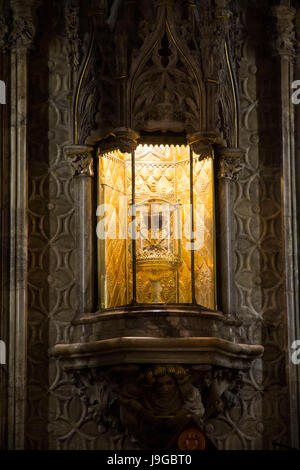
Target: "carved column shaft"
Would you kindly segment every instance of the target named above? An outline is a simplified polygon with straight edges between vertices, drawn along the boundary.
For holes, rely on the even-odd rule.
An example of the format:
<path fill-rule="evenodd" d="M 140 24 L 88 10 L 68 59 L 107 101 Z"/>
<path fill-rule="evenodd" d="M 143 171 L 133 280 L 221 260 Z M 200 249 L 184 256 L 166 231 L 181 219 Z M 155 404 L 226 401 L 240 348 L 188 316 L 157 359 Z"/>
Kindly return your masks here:
<path fill-rule="evenodd" d="M 0 340 L 5 342 L 8 346 L 9 320 L 9 286 L 8 282 L 9 276 L 9 262 L 8 249 L 10 237 L 9 222 L 9 173 L 10 162 L 9 149 L 9 127 L 8 123 L 9 117 L 9 103 L 7 85 L 9 82 L 9 73 L 10 69 L 9 56 L 2 51 L 2 47 L 5 46 L 4 39 L 7 32 L 7 26 L 4 19 L 4 14 L 2 10 L 0 0 L 0 80 L 3 80 L 6 86 L 6 103 L 3 105 L 0 98 L 0 210 L 0 263 L 2 272 L 0 286 Z M 3 364 L 0 367 L 0 450 L 5 450 L 7 447 L 7 411 L 8 407 L 7 398 L 7 376 L 8 366 Z"/>
<path fill-rule="evenodd" d="M 297 205 L 298 235 L 298 260 L 300 260 L 300 248 L 299 250 L 300 242 L 300 228 L 299 224 L 300 218 L 300 103 L 294 107 L 295 113 L 295 130 L 296 146 L 295 150 L 296 156 L 296 172 L 295 170 L 296 178 L 296 185 L 297 191 L 296 195 Z M 300 11 L 299 7 L 297 11 L 296 24 L 297 37 L 296 54 L 295 68 L 294 75 L 294 80 L 300 80 Z M 300 337 L 300 332 L 299 334 L 298 340 Z M 300 326 L 298 330 L 300 330 Z M 299 268 L 299 262 L 298 265 Z M 300 377 L 299 380 L 300 383 Z M 299 400 L 300 403 L 300 397 Z"/>
<path fill-rule="evenodd" d="M 233 215 L 232 184 L 238 173 L 241 169 L 241 157 L 244 155 L 240 149 L 230 149 L 226 148 L 217 150 L 218 161 L 217 182 L 218 218 L 218 227 L 217 238 L 219 250 L 219 257 L 218 261 L 220 268 L 220 285 L 219 289 L 221 299 L 220 306 L 223 312 L 227 314 L 235 314 L 235 308 L 232 297 L 233 287 L 233 261 L 234 257 L 233 246 Z"/>
<path fill-rule="evenodd" d="M 10 324 L 9 359 L 8 445 L 9 449 L 24 449 L 26 403 L 27 328 L 27 313 L 28 309 L 27 300 L 28 228 L 27 212 L 28 190 L 27 121 L 28 109 L 28 50 L 32 47 L 35 30 L 33 13 L 36 6 L 35 0 L 12 0 L 11 5 L 13 16 L 13 20 L 8 38 L 8 45 L 11 49 L 11 62 L 10 101 L 11 105 L 10 140 L 11 161 L 10 174 L 10 212 L 11 216 L 10 231 Z"/>
<path fill-rule="evenodd" d="M 288 336 L 288 349 L 294 340 L 299 338 L 299 292 L 297 248 L 296 187 L 295 170 L 294 109 L 292 102 L 292 84 L 294 71 L 295 41 L 294 23 L 296 10 L 286 5 L 282 4 L 272 9 L 275 21 L 275 51 L 278 56 L 281 78 L 281 118 L 282 140 L 282 203 L 285 270 L 286 304 L 286 316 Z M 291 446 L 298 448 L 300 433 L 298 420 L 300 395 L 299 390 L 299 379 L 297 367 L 292 365 L 288 354 L 287 363 L 290 397 L 290 424 Z"/>
<path fill-rule="evenodd" d="M 95 257 L 94 234 L 94 225 L 92 221 L 95 214 L 93 203 L 93 147 L 89 146 L 72 145 L 64 148 L 66 158 L 69 160 L 73 172 L 76 198 L 77 218 L 76 222 L 77 256 L 78 301 L 77 304 L 78 308 L 74 319 L 80 316 L 80 314 L 93 311 L 95 307 L 94 302 Z"/>

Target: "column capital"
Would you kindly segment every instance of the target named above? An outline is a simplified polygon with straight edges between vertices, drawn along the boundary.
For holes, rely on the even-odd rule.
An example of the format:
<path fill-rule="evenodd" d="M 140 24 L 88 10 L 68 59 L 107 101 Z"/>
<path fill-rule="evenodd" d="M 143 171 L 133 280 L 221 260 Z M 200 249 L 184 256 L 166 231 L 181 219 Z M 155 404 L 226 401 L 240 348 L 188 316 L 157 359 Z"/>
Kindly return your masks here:
<path fill-rule="evenodd" d="M 35 36 L 36 30 L 36 18 L 35 11 L 39 4 L 39 0 L 38 1 L 32 0 L 28 0 L 25 2 L 22 0 L 11 0 L 11 6 L 13 17 L 12 23 L 10 26 L 11 31 L 8 37 L 8 46 L 13 49 L 23 49 L 27 50 L 32 48 Z"/>
<path fill-rule="evenodd" d="M 93 163 L 94 147 L 86 145 L 73 145 L 69 146 L 64 146 L 64 153 L 65 157 L 71 166 L 73 176 L 93 176 L 94 174 L 93 167 Z"/>
<path fill-rule="evenodd" d="M 235 148 L 230 148 L 216 147 L 216 154 L 218 158 L 219 162 L 217 177 L 219 179 L 224 179 L 235 180 L 238 174 L 243 168 L 243 164 L 245 152 L 243 149 Z"/>
<path fill-rule="evenodd" d="M 272 8 L 272 13 L 275 20 L 275 27 L 273 43 L 275 50 L 280 57 L 284 57 L 289 59 L 293 59 L 295 55 L 295 32 L 294 25 L 296 10 L 294 7 L 290 7 L 286 5 L 277 5 Z"/>

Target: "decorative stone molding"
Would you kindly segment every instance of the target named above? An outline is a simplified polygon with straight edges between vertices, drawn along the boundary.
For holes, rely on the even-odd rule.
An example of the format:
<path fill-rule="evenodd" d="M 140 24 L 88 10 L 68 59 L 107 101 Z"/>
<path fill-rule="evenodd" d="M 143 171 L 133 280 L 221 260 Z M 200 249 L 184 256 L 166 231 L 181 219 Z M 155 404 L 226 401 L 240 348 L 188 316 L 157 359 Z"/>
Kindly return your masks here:
<path fill-rule="evenodd" d="M 66 158 L 69 162 L 71 166 L 73 176 L 94 176 L 93 165 L 93 159 L 94 147 L 90 146 L 82 145 L 73 145 L 64 147 L 64 153 Z"/>
<path fill-rule="evenodd" d="M 274 39 L 274 43 L 275 49 L 279 56 L 291 59 L 295 57 L 295 37 L 294 24 L 296 9 L 285 5 L 279 5 L 272 8 L 272 12 L 276 22 L 275 26 Z"/>
<path fill-rule="evenodd" d="M 120 337 L 82 343 L 77 343 L 65 345 L 61 344 L 56 345 L 51 351 L 53 355 L 62 359 L 66 369 L 78 369 L 108 366 L 114 364 L 129 364 L 158 362 L 165 363 L 174 362 L 174 363 L 207 364 L 239 369 L 249 368 L 252 361 L 263 354 L 263 347 L 259 345 L 236 344 L 220 338 L 212 337 L 161 338 L 157 337 Z"/>

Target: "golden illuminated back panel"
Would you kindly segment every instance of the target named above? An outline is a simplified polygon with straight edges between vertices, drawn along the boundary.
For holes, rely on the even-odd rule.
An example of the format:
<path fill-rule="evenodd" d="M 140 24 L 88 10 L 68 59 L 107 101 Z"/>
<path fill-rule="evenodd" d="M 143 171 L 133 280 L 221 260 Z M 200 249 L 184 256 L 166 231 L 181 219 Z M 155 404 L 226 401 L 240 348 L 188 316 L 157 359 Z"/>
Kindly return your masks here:
<path fill-rule="evenodd" d="M 194 183 L 194 209 L 195 231 L 196 235 L 195 240 L 195 294 L 197 303 L 208 308 L 215 309 L 215 278 L 214 255 L 214 192 L 213 161 L 211 157 L 200 161 L 198 157 L 194 157 L 194 175 L 193 179 Z"/>
<path fill-rule="evenodd" d="M 100 306 L 105 309 L 130 304 L 133 297 L 132 254 L 132 234 L 136 235 L 136 299 L 138 303 L 192 303 L 191 264 L 191 227 L 190 182 L 190 150 L 187 146 L 139 145 L 135 153 L 135 189 L 136 231 L 132 231 L 132 163 L 130 154 L 123 154 L 119 151 L 109 152 L 99 157 L 98 209 L 102 208 L 98 214 L 97 233 L 98 237 L 99 281 Z M 194 214 L 196 226 L 195 277 L 195 290 L 197 303 L 206 307 L 214 308 L 214 250 L 213 185 L 212 160 L 208 159 L 201 162 L 194 156 Z"/>
<path fill-rule="evenodd" d="M 190 240 L 191 234 L 190 213 L 191 209 L 190 200 L 190 167 L 189 148 L 185 147 L 185 151 L 182 154 L 182 158 L 176 166 L 176 185 L 177 199 L 181 205 L 181 263 L 178 268 L 179 286 L 179 303 L 192 303 L 191 265 L 191 251 Z"/>
<path fill-rule="evenodd" d="M 150 145 L 139 145 L 136 151 L 136 198 L 138 217 L 138 229 L 140 233 L 146 231 L 142 224 L 142 218 L 141 214 L 146 213 L 148 203 L 150 213 L 148 227 L 148 234 L 140 237 L 137 241 L 137 302 L 142 303 L 182 303 L 191 301 L 191 287 L 190 254 L 185 246 L 185 233 L 182 240 L 178 238 L 179 226 L 183 227 L 184 207 L 189 201 L 189 150 L 186 146 Z M 149 226 L 155 219 L 159 220 L 158 227 L 155 237 L 151 236 L 154 228 Z"/>
<path fill-rule="evenodd" d="M 100 206 L 101 215 L 98 219 L 97 231 L 98 239 L 98 271 L 100 302 L 101 308 L 107 308 L 125 305 L 128 303 L 127 281 L 128 279 L 128 262 L 126 224 L 124 217 L 127 211 L 127 205 L 124 155 L 117 151 L 102 155 L 99 159 L 98 211 Z"/>

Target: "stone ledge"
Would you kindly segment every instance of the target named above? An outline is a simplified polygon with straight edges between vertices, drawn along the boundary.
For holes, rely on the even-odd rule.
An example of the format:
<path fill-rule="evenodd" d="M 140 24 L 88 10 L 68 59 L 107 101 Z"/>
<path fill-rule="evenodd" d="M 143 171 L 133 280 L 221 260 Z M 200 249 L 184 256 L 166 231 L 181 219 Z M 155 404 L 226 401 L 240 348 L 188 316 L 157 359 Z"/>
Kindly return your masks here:
<path fill-rule="evenodd" d="M 191 304 L 177 304 L 173 305 L 157 304 L 139 304 L 141 305 L 119 307 L 115 307 L 94 313 L 83 314 L 80 319 L 73 321 L 73 325 L 90 324 L 112 319 L 121 318 L 133 318 L 136 316 L 147 315 L 147 317 L 170 316 L 179 316 L 186 317 L 187 315 L 202 318 L 212 318 L 217 320 L 226 321 L 226 318 L 221 311 L 209 310 L 199 306 L 194 306 Z"/>
<path fill-rule="evenodd" d="M 50 354 L 61 359 L 66 369 L 77 369 L 91 368 L 121 364 L 169 363 L 186 364 L 206 364 L 227 367 L 231 369 L 244 369 L 249 368 L 252 361 L 262 355 L 264 348 L 259 345 L 236 344 L 229 341 L 213 337 L 196 338 L 192 337 L 184 338 L 121 337 L 84 343 L 64 344 L 58 344 L 51 349 Z"/>

